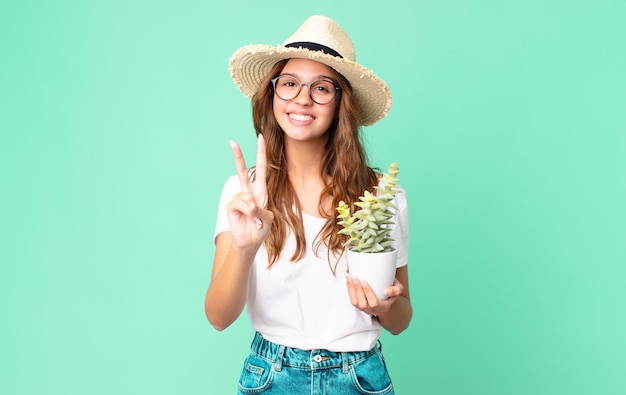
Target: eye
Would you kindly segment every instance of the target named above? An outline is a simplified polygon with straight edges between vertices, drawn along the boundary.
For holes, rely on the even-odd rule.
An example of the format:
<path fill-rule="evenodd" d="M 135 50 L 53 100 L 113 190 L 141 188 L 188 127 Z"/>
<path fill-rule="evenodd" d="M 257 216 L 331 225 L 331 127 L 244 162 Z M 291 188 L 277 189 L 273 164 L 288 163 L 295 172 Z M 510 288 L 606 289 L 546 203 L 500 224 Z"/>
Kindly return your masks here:
<path fill-rule="evenodd" d="M 297 88 L 299 85 L 299 81 L 293 77 L 287 76 L 283 77 L 279 77 L 281 78 L 278 80 L 279 85 L 284 87 L 287 88 Z"/>
<path fill-rule="evenodd" d="M 325 94 L 334 92 L 335 88 L 335 86 L 329 81 L 318 81 L 312 84 L 313 89 L 321 93 Z"/>

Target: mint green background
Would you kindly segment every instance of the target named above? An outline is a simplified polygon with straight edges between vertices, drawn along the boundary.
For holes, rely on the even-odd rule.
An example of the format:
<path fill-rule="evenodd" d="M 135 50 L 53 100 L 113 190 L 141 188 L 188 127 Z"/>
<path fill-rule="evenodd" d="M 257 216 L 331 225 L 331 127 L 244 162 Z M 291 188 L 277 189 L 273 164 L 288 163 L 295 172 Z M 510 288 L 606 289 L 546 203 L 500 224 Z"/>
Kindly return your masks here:
<path fill-rule="evenodd" d="M 228 57 L 245 43 L 279 44 L 311 13 L 332 16 L 352 35 L 360 61 L 386 80 L 394 95 L 394 106 L 387 119 L 365 130 L 373 164 L 382 168 L 397 160 L 411 206 L 410 271 L 414 318 L 409 329 L 398 337 L 383 335 L 384 350 L 398 394 L 616 395 L 626 393 L 626 1 L 320 1 L 316 2 L 102 1 L 26 1 L 0 3 L 0 394 L 231 394 L 253 334 L 245 314 L 225 332 L 216 332 L 204 318 L 203 299 L 210 275 L 213 250 L 212 235 L 221 183 L 235 171 L 227 140 L 238 140 L 253 164 L 254 141 L 247 101 L 228 78 Z"/>

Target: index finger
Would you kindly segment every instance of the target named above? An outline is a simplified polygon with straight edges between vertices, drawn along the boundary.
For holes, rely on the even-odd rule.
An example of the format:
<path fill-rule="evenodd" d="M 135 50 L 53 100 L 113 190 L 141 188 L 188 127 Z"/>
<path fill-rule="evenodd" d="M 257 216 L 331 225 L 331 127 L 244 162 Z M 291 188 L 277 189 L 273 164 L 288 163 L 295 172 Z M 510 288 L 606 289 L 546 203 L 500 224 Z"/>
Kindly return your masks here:
<path fill-rule="evenodd" d="M 237 173 L 240 183 L 242 190 L 247 190 L 250 183 L 248 174 L 248 170 L 240 147 L 237 143 L 232 140 L 229 142 L 233 153 Z"/>

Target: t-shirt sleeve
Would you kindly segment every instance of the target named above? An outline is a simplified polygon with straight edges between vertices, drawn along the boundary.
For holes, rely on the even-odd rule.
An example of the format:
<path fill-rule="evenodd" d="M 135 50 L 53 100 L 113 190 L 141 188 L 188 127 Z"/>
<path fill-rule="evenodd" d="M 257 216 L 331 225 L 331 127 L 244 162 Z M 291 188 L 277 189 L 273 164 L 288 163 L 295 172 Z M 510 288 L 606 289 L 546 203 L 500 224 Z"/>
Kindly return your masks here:
<path fill-rule="evenodd" d="M 392 242 L 392 246 L 397 249 L 398 253 L 397 258 L 397 267 L 401 267 L 408 264 L 409 236 L 409 230 L 408 207 L 406 193 L 403 189 L 401 192 L 396 195 L 394 203 L 398 209 L 396 213 L 395 224 L 391 232 L 391 236 L 394 241 Z"/>
<path fill-rule="evenodd" d="M 219 233 L 226 231 L 229 231 L 229 224 L 227 212 L 227 204 L 233 199 L 234 195 L 240 191 L 240 185 L 237 176 L 230 176 L 226 181 L 223 187 L 218 207 L 214 237 L 214 244 Z"/>

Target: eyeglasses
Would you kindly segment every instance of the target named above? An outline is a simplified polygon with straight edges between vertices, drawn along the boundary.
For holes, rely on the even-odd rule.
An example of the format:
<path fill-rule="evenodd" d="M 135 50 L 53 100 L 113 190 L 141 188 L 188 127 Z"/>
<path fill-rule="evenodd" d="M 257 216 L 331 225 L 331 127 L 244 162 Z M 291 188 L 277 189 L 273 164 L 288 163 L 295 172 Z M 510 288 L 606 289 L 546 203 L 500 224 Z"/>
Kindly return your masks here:
<path fill-rule="evenodd" d="M 271 80 L 272 85 L 277 96 L 281 99 L 286 101 L 291 100 L 298 96 L 301 90 L 302 86 L 307 86 L 309 91 L 310 98 L 316 103 L 322 105 L 330 103 L 334 99 L 336 92 L 341 89 L 329 80 L 319 80 L 308 83 L 301 82 L 293 76 L 289 75 L 281 75 Z"/>

